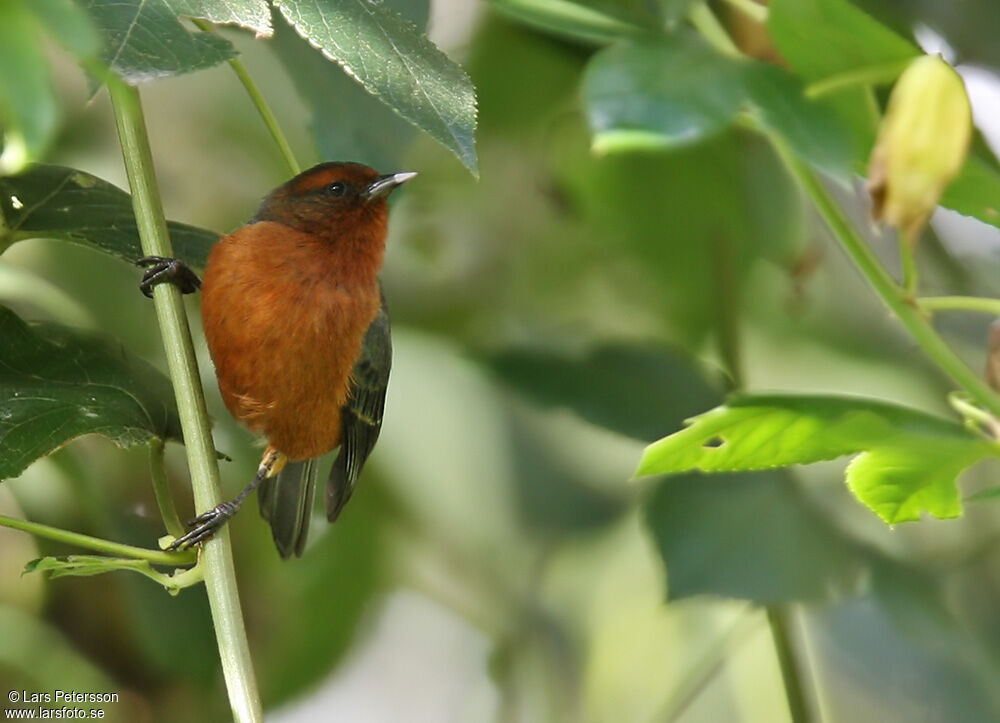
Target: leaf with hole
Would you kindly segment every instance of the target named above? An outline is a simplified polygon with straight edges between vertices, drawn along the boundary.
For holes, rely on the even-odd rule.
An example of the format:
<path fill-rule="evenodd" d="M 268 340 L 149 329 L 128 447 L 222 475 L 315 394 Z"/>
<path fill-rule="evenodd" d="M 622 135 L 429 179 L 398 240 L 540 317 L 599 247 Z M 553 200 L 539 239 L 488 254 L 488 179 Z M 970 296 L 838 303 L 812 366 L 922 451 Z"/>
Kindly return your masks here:
<path fill-rule="evenodd" d="M 923 510 L 939 518 L 957 517 L 962 511 L 955 478 L 964 470 L 983 458 L 1000 456 L 1000 446 L 953 422 L 903 407 L 867 399 L 846 397 L 752 396 L 737 396 L 723 405 L 692 419 L 686 428 L 647 447 L 637 469 L 637 476 L 668 474 L 698 470 L 713 472 L 769 469 L 857 455 L 847 468 L 846 483 L 858 499 L 888 523 L 917 520 Z"/>
<path fill-rule="evenodd" d="M 172 389 L 166 377 L 145 362 L 127 355 L 120 345 L 106 338 L 81 334 L 54 324 L 28 325 L 9 309 L 0 306 L 0 479 L 15 477 L 34 461 L 84 434 L 101 434 L 123 447 L 144 443 L 153 437 L 181 440 L 181 431 Z"/>
<path fill-rule="evenodd" d="M 0 253 L 16 241 L 33 238 L 53 238 L 88 246 L 131 262 L 143 255 L 130 196 L 115 186 L 89 174 L 66 167 L 36 164 L 20 175 L 0 178 Z M 175 254 L 193 266 L 203 267 L 212 244 L 218 239 L 218 233 L 170 221 L 168 228 Z"/>
<path fill-rule="evenodd" d="M 475 89 L 463 69 L 431 43 L 423 32 L 401 15 L 377 3 L 366 0 L 276 0 L 276 4 L 295 30 L 331 60 L 335 61 L 370 93 L 453 152 L 474 175 L 478 174 L 474 137 L 477 111 Z"/>

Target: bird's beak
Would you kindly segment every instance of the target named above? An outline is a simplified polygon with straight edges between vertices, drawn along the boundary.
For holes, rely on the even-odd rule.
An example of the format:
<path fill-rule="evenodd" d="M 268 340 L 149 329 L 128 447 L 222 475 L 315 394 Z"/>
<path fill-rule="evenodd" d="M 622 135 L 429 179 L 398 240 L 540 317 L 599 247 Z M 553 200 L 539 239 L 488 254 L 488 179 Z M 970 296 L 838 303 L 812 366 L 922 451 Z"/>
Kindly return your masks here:
<path fill-rule="evenodd" d="M 366 201 L 370 201 L 384 197 L 391 193 L 395 188 L 416 176 L 417 172 L 401 172 L 381 176 L 373 182 L 363 191 L 362 196 Z"/>

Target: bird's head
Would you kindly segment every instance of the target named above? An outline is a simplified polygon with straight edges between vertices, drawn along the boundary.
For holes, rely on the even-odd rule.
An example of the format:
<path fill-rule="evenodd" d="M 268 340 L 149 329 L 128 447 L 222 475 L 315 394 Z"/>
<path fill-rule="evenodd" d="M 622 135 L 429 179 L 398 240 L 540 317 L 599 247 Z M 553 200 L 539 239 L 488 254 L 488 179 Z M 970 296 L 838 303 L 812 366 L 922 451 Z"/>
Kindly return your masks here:
<path fill-rule="evenodd" d="M 416 173 L 410 172 L 381 175 L 369 167 L 358 163 L 346 162 L 329 162 L 320 164 L 298 175 L 276 189 L 264 199 L 251 222 L 273 221 L 307 233 L 336 237 L 355 232 L 368 233 L 385 228 L 388 212 L 386 198 L 397 187 L 414 177 Z"/>

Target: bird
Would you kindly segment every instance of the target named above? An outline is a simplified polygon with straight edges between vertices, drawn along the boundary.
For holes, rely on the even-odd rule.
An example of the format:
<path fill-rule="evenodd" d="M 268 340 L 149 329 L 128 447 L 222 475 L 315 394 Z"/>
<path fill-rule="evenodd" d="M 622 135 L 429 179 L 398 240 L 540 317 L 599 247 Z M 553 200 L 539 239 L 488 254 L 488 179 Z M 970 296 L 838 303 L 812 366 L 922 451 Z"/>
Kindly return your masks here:
<path fill-rule="evenodd" d="M 171 549 L 184 549 L 206 541 L 233 517 L 256 488 L 261 515 L 270 525 L 275 545 L 282 558 L 302 555 L 307 537 L 318 458 L 340 447 L 326 485 L 325 504 L 328 520 L 335 521 L 351 496 L 362 469 L 380 434 L 392 357 L 390 323 L 379 275 L 386 245 L 389 194 L 416 175 L 412 172 L 381 174 L 358 162 L 325 162 L 304 171 L 266 195 L 250 222 L 219 240 L 211 249 L 201 280 L 182 260 L 148 255 L 136 261 L 146 269 L 139 287 L 149 297 L 156 283 L 174 283 L 186 294 L 201 289 L 201 311 L 205 335 L 224 405 L 235 418 L 267 443 L 255 476 L 238 495 L 191 520 L 186 533 L 172 542 Z"/>

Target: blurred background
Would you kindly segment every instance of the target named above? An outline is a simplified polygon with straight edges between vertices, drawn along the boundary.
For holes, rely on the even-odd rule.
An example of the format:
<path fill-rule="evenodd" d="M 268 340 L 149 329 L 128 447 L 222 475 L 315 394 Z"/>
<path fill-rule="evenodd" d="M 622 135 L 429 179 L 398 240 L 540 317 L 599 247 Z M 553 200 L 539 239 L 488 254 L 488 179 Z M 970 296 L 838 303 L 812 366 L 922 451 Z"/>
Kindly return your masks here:
<path fill-rule="evenodd" d="M 859 277 L 761 139 L 733 129 L 671 152 L 594 155 L 580 97 L 580 75 L 594 48 L 530 29 L 482 3 L 434 0 L 430 36 L 469 71 L 479 97 L 478 183 L 448 153 L 371 101 L 280 22 L 271 41 L 225 30 L 266 95 L 304 165 L 328 159 L 360 160 L 389 171 L 418 170 L 393 207 L 384 281 L 393 323 L 395 354 L 383 433 L 356 494 L 337 524 L 329 527 L 318 508 L 305 556 L 282 564 L 253 505 L 231 524 L 241 598 L 268 717 L 273 722 L 780 721 L 790 719 L 768 616 L 782 620 L 813 703 L 827 721 L 992 721 L 1000 719 L 999 508 L 990 501 L 967 503 L 964 518 L 886 527 L 843 487 L 844 460 L 776 473 L 629 481 L 644 446 L 721 401 L 738 367 L 746 389 L 862 394 L 946 415 L 948 388 Z M 105 707 L 109 721 L 225 721 L 229 714 L 205 595 L 199 586 L 172 597 L 144 577 L 120 574 L 53 580 L 20 572 L 28 560 L 67 549 L 0 528 L 0 688 L 118 691 L 123 701 Z M 143 98 L 167 217 L 225 233 L 246 222 L 264 193 L 286 179 L 282 160 L 230 69 L 223 66 L 143 86 Z M 103 438 L 86 436 L 0 486 L 0 513 L 148 547 L 162 533 L 144 449 L 121 450 Z M 48 319 L 105 333 L 162 370 L 165 361 L 152 307 L 137 291 L 138 270 L 87 248 L 38 239 L 13 246 L 0 261 L 0 300 L 28 319 Z M 127 187 L 106 91 L 91 99 L 79 68 L 51 48 L 63 117 L 59 141 L 48 159 Z M 998 233 L 991 227 L 942 210 L 920 248 L 920 262 L 930 290 L 995 295 Z M 993 9 L 926 1 L 897 23 L 935 50 L 960 41 L 978 63 L 966 70 L 980 120 L 1000 95 L 990 53 L 967 38 L 997 37 Z M 224 411 L 198 323 L 198 297 L 186 296 L 209 402 L 227 497 L 242 488 L 256 468 L 260 448 Z M 983 367 L 989 319 L 947 316 L 941 322 L 948 339 L 975 368 Z M 895 241 L 871 227 L 860 184 L 837 195 L 891 268 Z M 183 447 L 168 445 L 171 485 L 185 517 L 192 509 Z M 722 11 L 742 45 L 766 55 L 766 35 Z M 963 476 L 965 495 L 989 485 L 998 468 L 987 463 Z"/>

